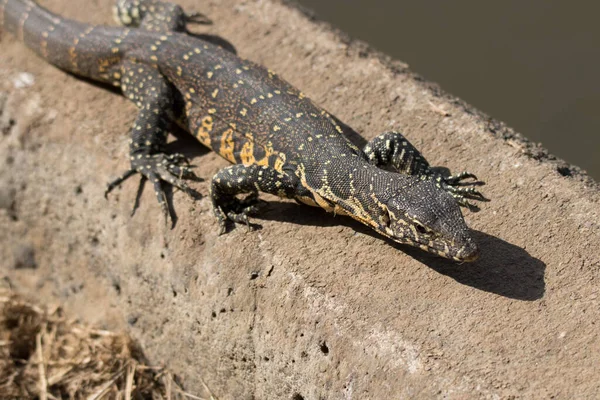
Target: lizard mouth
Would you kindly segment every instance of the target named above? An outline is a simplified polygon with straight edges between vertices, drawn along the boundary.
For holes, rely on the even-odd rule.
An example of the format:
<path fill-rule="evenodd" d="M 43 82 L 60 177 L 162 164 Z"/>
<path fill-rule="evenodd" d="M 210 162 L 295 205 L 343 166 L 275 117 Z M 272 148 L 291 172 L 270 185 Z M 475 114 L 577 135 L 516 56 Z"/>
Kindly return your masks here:
<path fill-rule="evenodd" d="M 396 227 L 381 227 L 376 230 L 398 243 L 403 244 L 407 244 L 419 248 L 424 251 L 437 255 L 441 257 L 461 262 L 472 262 L 477 260 L 480 254 L 479 249 L 475 242 L 469 236 L 458 242 L 451 239 L 445 239 L 439 236 L 421 230 L 415 231 L 398 226 Z"/>
<path fill-rule="evenodd" d="M 445 258 L 461 262 L 471 262 L 476 261 L 479 257 L 479 250 L 476 244 L 471 240 L 465 242 L 461 245 L 456 243 L 448 242 L 440 238 L 422 243 L 417 242 L 416 246 L 423 250 Z"/>
<path fill-rule="evenodd" d="M 476 244 L 471 241 L 467 242 L 462 245 L 458 245 L 454 243 L 450 244 L 450 245 L 445 241 L 438 239 L 427 243 L 421 244 L 417 244 L 417 246 L 426 251 L 440 256 L 446 258 L 461 262 L 471 262 L 476 261 L 479 257 L 479 250 Z"/>

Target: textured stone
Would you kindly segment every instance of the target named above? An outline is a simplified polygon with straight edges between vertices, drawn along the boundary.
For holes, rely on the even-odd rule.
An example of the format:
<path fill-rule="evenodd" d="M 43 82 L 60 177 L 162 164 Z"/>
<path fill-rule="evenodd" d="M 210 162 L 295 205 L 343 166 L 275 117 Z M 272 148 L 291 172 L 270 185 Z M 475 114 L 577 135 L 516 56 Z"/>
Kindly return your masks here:
<path fill-rule="evenodd" d="M 132 179 L 106 201 L 103 197 L 104 185 L 127 166 L 127 132 L 135 116 L 135 106 L 122 97 L 49 67 L 9 36 L 2 35 L 0 58 L 0 86 L 4 94 L 0 116 L 4 122 L 0 142 L 0 184 L 12 200 L 0 209 L 0 262 L 2 277 L 18 291 L 63 304 L 68 312 L 104 327 L 131 331 L 153 363 L 164 363 L 182 378 L 188 391 L 201 394 L 204 382 L 219 399 L 348 399 L 420 398 L 595 397 L 600 391 L 597 373 L 600 363 L 598 278 L 600 273 L 599 187 L 575 169 L 553 159 L 512 131 L 410 72 L 403 63 L 392 62 L 285 4 L 274 1 L 215 0 L 199 2 L 181 0 L 183 7 L 207 13 L 216 24 L 201 30 L 228 38 L 241 55 L 270 67 L 362 134 L 358 144 L 392 128 L 402 130 L 434 165 L 445 165 L 454 171 L 471 170 L 488 183 L 484 193 L 491 199 L 478 214 L 466 213 L 467 222 L 475 229 L 482 253 L 478 263 L 460 265 L 384 241 L 351 220 L 266 196 L 271 202 L 258 220 L 264 229 L 249 233 L 241 228 L 219 238 L 207 197 L 196 202 L 179 192 L 172 194 L 179 219 L 174 230 L 165 226 L 151 189 L 146 192 L 136 216 L 130 217 L 137 183 Z M 111 23 L 110 1 L 86 3 L 85 9 L 65 0 L 47 0 L 42 4 L 63 15 L 94 23 Z M 208 180 L 193 186 L 206 196 L 209 178 L 228 163 L 185 137 L 174 145 L 193 157 L 199 175 Z M 15 247 L 29 245 L 38 269 L 14 269 Z M 15 88 L 12 81 L 25 72 L 34 77 L 32 86 Z"/>

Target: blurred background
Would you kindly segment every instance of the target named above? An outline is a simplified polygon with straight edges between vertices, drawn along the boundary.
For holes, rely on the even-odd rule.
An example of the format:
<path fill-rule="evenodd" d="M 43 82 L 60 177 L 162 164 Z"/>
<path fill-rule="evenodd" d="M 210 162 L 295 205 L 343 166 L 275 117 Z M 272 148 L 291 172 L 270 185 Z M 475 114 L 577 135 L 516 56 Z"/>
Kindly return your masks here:
<path fill-rule="evenodd" d="M 409 64 L 411 69 L 429 80 L 439 83 L 444 90 L 461 98 L 495 118 L 503 121 L 533 141 L 540 142 L 553 154 L 588 171 L 591 176 L 600 182 L 600 21 L 600 2 L 592 1 L 505 0 L 501 1 L 461 0 L 448 1 L 438 0 L 405 1 L 395 0 L 296 0 L 302 5 L 316 12 L 317 16 L 377 49 Z"/>

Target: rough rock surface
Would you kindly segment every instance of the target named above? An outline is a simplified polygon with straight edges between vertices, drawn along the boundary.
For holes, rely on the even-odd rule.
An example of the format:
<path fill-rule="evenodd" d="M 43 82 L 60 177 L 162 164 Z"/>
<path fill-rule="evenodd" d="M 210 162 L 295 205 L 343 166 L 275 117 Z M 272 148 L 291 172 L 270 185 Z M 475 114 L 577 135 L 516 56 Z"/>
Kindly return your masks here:
<path fill-rule="evenodd" d="M 0 265 L 5 284 L 38 298 L 62 302 L 71 313 L 106 327 L 128 329 L 140 342 L 151 362 L 166 363 L 181 377 L 190 393 L 202 393 L 204 381 L 220 399 L 346 399 L 423 398 L 594 397 L 600 395 L 599 283 L 600 273 L 600 195 L 596 183 L 520 139 L 515 133 L 410 72 L 402 63 L 392 62 L 311 19 L 296 8 L 274 0 L 180 0 L 188 10 L 203 10 L 216 24 L 201 31 L 222 35 L 232 42 L 239 54 L 270 67 L 362 134 L 366 140 L 389 128 L 401 129 L 435 165 L 444 165 L 455 171 L 469 169 L 488 182 L 484 192 L 491 200 L 481 212 L 465 216 L 481 245 L 482 257 L 477 263 L 460 265 L 386 242 L 351 220 L 274 198 L 258 221 L 264 229 L 249 233 L 239 228 L 220 238 L 206 197 L 196 203 L 178 191 L 172 194 L 179 219 L 174 230 L 164 226 L 151 189 L 144 194 L 138 214 L 130 218 L 137 182 L 131 180 L 106 201 L 103 197 L 104 184 L 127 167 L 127 133 L 135 115 L 135 107 L 124 98 L 48 66 L 11 37 L 3 35 L 0 44 Z M 110 1 L 86 0 L 84 8 L 66 0 L 46 0 L 41 3 L 58 13 L 92 23 L 111 23 Z M 201 176 L 208 179 L 227 162 L 185 138 L 174 144 L 192 156 Z M 206 196 L 207 181 L 194 186 Z"/>

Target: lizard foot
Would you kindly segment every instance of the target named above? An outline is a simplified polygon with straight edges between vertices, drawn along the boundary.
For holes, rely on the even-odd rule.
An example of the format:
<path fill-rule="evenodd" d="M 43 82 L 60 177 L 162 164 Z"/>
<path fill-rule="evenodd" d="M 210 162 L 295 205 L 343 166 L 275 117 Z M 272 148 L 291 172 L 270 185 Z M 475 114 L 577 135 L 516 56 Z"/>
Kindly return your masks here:
<path fill-rule="evenodd" d="M 259 201 L 257 192 L 253 192 L 243 199 L 239 199 L 235 197 L 232 197 L 219 202 L 220 204 L 214 206 L 214 211 L 220 227 L 219 236 L 227 232 L 227 225 L 228 221 L 247 225 L 248 231 L 252 231 L 255 227 L 255 225 L 251 224 L 248 217 L 256 214 L 259 210 Z"/>
<path fill-rule="evenodd" d="M 445 190 L 455 198 L 459 205 L 467 208 L 472 211 L 479 211 L 479 207 L 467 200 L 484 201 L 489 201 L 489 199 L 485 198 L 482 193 L 475 189 L 475 186 L 481 186 L 485 184 L 484 182 L 478 180 L 478 178 L 472 173 L 464 171 L 456 175 L 445 176 L 436 174 L 433 177 L 439 187 Z"/>
<path fill-rule="evenodd" d="M 179 153 L 171 154 L 158 153 L 156 154 L 144 154 L 132 155 L 131 160 L 131 168 L 118 178 L 109 183 L 105 192 L 105 198 L 114 189 L 119 186 L 126 180 L 137 173 L 140 173 L 141 178 L 134 206 L 132 212 L 132 216 L 138 207 L 140 198 L 144 188 L 146 180 L 152 181 L 159 204 L 166 219 L 170 217 L 173 222 L 175 217 L 172 212 L 172 207 L 169 206 L 163 187 L 163 182 L 169 183 L 195 199 L 199 199 L 201 196 L 198 192 L 188 186 L 185 180 L 189 180 L 200 181 L 201 179 L 195 175 L 190 164 L 186 157 Z"/>

